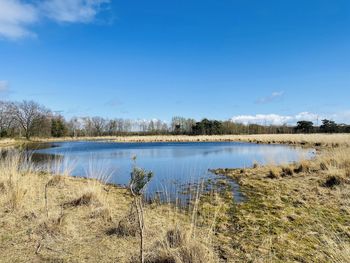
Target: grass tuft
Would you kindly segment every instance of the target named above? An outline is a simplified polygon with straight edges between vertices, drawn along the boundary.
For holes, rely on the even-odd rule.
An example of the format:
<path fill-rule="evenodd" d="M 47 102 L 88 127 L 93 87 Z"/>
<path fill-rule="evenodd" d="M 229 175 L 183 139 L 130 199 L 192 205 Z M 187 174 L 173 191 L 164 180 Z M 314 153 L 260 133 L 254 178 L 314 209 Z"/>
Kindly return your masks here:
<path fill-rule="evenodd" d="M 99 200 L 97 198 L 95 194 L 91 192 L 86 192 L 88 193 L 85 193 L 81 196 L 80 197 L 68 202 L 64 203 L 63 206 L 66 207 L 73 207 L 84 206 L 95 205 L 100 206 L 101 204 Z"/>
<path fill-rule="evenodd" d="M 271 167 L 270 169 L 267 177 L 271 179 L 277 179 L 281 177 L 281 169 L 278 167 Z"/>
<path fill-rule="evenodd" d="M 281 175 L 282 177 L 287 176 L 292 176 L 294 173 L 293 169 L 291 167 L 287 166 L 288 167 L 282 167 L 282 171 Z"/>
<path fill-rule="evenodd" d="M 174 248 L 179 247 L 184 243 L 185 237 L 183 233 L 182 233 L 178 227 L 175 228 L 167 231 L 166 235 L 166 239 L 168 244 L 170 248 Z"/>
<path fill-rule="evenodd" d="M 96 219 L 100 218 L 104 220 L 106 222 L 111 222 L 112 220 L 112 218 L 111 213 L 109 209 L 105 207 L 98 207 L 90 213 L 90 218 Z"/>

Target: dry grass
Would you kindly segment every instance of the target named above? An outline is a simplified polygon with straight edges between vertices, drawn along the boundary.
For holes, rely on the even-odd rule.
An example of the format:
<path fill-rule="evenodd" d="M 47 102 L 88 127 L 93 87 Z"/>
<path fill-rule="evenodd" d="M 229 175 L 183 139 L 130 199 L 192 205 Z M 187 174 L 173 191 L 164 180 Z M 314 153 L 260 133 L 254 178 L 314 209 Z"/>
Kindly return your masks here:
<path fill-rule="evenodd" d="M 0 138 L 0 148 L 2 148 L 16 146 L 24 144 L 26 141 L 23 139 L 18 139 L 4 138 Z"/>
<path fill-rule="evenodd" d="M 315 160 L 279 167 L 269 165 L 249 169 L 245 169 L 243 173 L 239 169 L 227 171 L 228 175 L 236 178 L 247 198 L 246 202 L 237 205 L 233 213 L 230 228 L 231 245 L 235 248 L 231 251 L 235 259 L 231 262 L 350 262 L 350 179 L 349 174 L 350 147 L 338 147 L 336 148 L 324 148 Z"/>
<path fill-rule="evenodd" d="M 77 178 L 59 175 L 52 175 L 46 172 L 39 172 L 19 154 L 14 152 L 0 160 L 0 246 L 1 262 L 129 262 L 138 254 L 138 236 L 132 233 L 132 224 L 124 223 L 126 217 L 130 216 L 130 206 L 132 199 L 127 190 L 106 184 L 100 180 Z M 155 258 L 154 250 L 166 252 L 160 245 L 159 240 L 164 240 L 169 229 L 174 229 L 175 225 L 182 229 L 191 229 L 191 217 L 185 213 L 181 213 L 169 205 L 153 205 L 147 205 L 145 210 L 146 236 L 146 250 L 149 257 Z M 179 262 L 198 262 L 190 260 L 197 255 L 197 248 L 192 246 L 196 242 L 204 237 L 199 246 L 201 250 L 213 256 L 206 262 L 216 262 L 211 244 L 206 242 L 208 230 L 204 227 L 196 226 L 196 237 L 191 237 L 191 246 L 187 248 L 184 242 L 180 246 L 171 248 L 171 253 L 178 258 L 187 258 L 191 261 L 175 261 Z M 89 169 L 88 174 L 94 169 Z"/>
<path fill-rule="evenodd" d="M 313 146 L 317 147 L 322 146 L 336 147 L 345 145 L 350 147 L 350 134 L 261 134 L 257 135 L 204 135 L 196 136 L 176 135 L 132 136 L 116 136 L 94 137 L 80 137 L 74 138 L 70 137 L 60 138 L 33 138 L 33 141 L 43 142 L 87 140 L 103 140 L 119 142 L 205 142 L 228 141 L 240 141 L 256 143 L 276 144 L 277 143 L 295 145 L 300 145 Z"/>
<path fill-rule="evenodd" d="M 153 263 L 158 262 L 162 262 L 187 263 L 218 262 L 218 258 L 210 249 L 198 239 L 195 239 L 188 235 L 189 229 L 180 229 L 177 225 L 175 228 L 168 230 L 165 236 L 155 244 L 155 246 L 148 250 L 146 256 L 145 262 Z"/>
<path fill-rule="evenodd" d="M 220 172 L 236 179 L 246 197 L 245 202 L 238 204 L 232 204 L 231 195 L 223 196 L 213 193 L 195 199 L 190 205 L 189 214 L 182 213 L 168 205 L 151 204 L 146 206 L 146 262 L 310 262 L 350 262 L 350 158 L 349 135 L 342 134 L 332 135 L 315 135 L 272 135 L 199 137 L 175 136 L 171 139 L 162 137 L 133 137 L 118 138 L 119 141 L 156 141 L 213 140 L 295 144 L 321 146 L 316 159 L 278 167 L 273 165 L 262 166 L 256 164 L 254 168 L 232 170 L 224 169 Z M 24 160 L 15 155 L 0 162 L 0 252 L 3 262 L 129 262 L 137 258 L 138 240 L 130 209 L 131 198 L 127 190 L 104 184 L 102 181 L 74 178 L 67 176 L 53 176 L 46 173 L 39 173 Z M 45 190 L 47 185 L 47 203 L 48 217 L 45 206 Z M 90 173 L 100 173 L 93 168 Z"/>

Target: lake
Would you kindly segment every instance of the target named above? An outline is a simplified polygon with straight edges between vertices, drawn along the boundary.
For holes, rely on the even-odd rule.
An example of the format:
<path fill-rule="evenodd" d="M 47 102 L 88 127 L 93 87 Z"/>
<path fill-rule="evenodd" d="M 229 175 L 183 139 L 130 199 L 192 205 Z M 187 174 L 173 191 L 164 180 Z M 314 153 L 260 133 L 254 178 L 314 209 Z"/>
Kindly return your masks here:
<path fill-rule="evenodd" d="M 55 169 L 70 169 L 73 176 L 79 176 L 104 178 L 108 177 L 108 182 L 123 185 L 128 184 L 133 163 L 131 157 L 136 156 L 136 166 L 155 172 L 154 177 L 147 188 L 147 194 L 161 193 L 169 195 L 176 195 L 189 185 L 194 185 L 203 180 L 216 180 L 220 177 L 211 173 L 207 169 L 224 168 L 242 168 L 252 166 L 254 162 L 261 164 L 271 163 L 278 164 L 295 162 L 303 158 L 311 158 L 312 150 L 283 145 L 269 145 L 234 142 L 210 142 L 156 143 L 122 143 L 87 141 L 77 142 L 59 142 L 50 144 L 41 149 L 34 150 L 33 158 L 38 160 L 43 165 L 53 159 L 60 159 Z M 232 180 L 231 183 L 237 202 L 242 198 L 237 185 Z"/>

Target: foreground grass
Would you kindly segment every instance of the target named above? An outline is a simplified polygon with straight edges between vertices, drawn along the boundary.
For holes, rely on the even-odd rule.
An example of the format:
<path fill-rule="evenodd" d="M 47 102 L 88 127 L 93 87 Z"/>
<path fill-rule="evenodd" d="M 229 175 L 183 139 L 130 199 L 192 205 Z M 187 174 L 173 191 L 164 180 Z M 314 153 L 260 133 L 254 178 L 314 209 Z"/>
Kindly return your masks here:
<path fill-rule="evenodd" d="M 350 149 L 346 148 L 324 149 L 315 161 L 305 161 L 300 164 L 281 167 L 267 166 L 241 170 L 218 170 L 217 173 L 223 173 L 236 179 L 239 183 L 246 196 L 246 202 L 237 205 L 231 219 L 230 235 L 232 239 L 231 248 L 234 255 L 232 262 L 350 262 Z"/>
<path fill-rule="evenodd" d="M 93 179 L 82 179 L 59 175 L 52 175 L 45 172 L 34 171 L 31 165 L 16 154 L 8 156 L 0 162 L 0 262 L 137 262 L 139 249 L 137 229 L 134 213 L 131 209 L 131 196 L 128 191 Z M 167 204 L 162 205 L 148 204 L 145 210 L 145 220 L 146 226 L 145 241 L 146 262 L 217 262 L 218 260 L 211 246 L 211 234 L 209 228 L 196 226 L 187 213 L 181 212 Z"/>

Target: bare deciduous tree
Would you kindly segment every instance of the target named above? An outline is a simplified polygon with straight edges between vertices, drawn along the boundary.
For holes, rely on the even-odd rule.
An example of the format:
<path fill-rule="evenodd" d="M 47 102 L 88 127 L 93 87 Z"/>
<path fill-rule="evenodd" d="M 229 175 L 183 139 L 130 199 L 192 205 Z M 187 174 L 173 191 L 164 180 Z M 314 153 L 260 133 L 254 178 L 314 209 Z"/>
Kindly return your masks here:
<path fill-rule="evenodd" d="M 28 139 L 33 135 L 33 131 L 39 127 L 41 122 L 45 119 L 45 117 L 49 115 L 49 111 L 45 108 L 37 103 L 33 101 L 25 101 L 18 103 L 12 103 L 10 108 L 10 110 L 13 115 L 16 122 L 23 129 L 25 137 Z"/>
<path fill-rule="evenodd" d="M 91 119 L 92 124 L 94 131 L 94 135 L 100 136 L 103 135 L 106 125 L 106 120 L 104 118 L 100 117 L 94 117 L 92 118 Z"/>
<path fill-rule="evenodd" d="M 0 137 L 4 136 L 5 134 L 8 135 L 8 133 L 11 127 L 12 127 L 13 121 L 14 120 L 12 115 L 10 114 L 10 110 L 9 103 L 2 101 L 0 101 Z"/>

